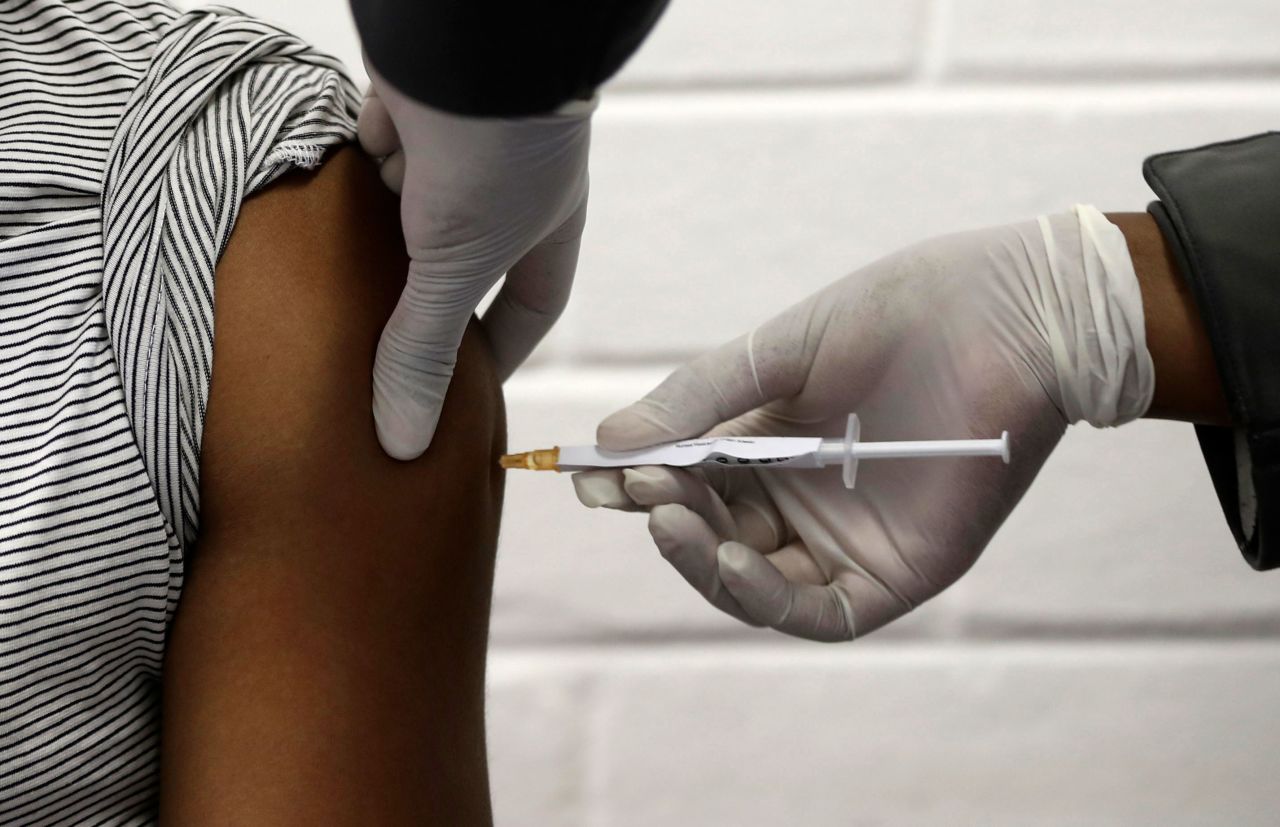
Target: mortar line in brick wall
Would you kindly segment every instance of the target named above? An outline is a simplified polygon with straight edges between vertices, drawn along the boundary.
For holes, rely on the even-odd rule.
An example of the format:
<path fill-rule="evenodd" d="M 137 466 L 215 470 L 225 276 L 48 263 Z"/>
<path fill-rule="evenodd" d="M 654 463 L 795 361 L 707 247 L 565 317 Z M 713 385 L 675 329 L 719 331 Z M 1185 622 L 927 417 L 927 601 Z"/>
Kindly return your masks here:
<path fill-rule="evenodd" d="M 943 646 L 1088 645 L 1192 645 L 1206 643 L 1280 643 L 1280 617 L 1263 613 L 1243 613 L 1237 616 L 1210 618 L 1190 616 L 1181 620 L 1166 618 L 1153 619 L 1079 620 L 984 617 L 968 617 L 963 611 L 939 615 L 932 632 L 909 635 L 887 631 L 860 644 L 877 648 Z M 747 650 L 770 642 L 755 641 L 735 630 L 722 633 L 693 632 L 680 636 L 667 629 L 623 635 L 608 632 L 512 639 L 494 638 L 491 649 L 510 654 L 547 649 L 570 651 L 593 647 L 605 647 L 625 651 L 678 651 L 703 646 L 726 650 Z"/>
<path fill-rule="evenodd" d="M 1089 67 L 1058 67 L 1043 64 L 1011 65 L 1000 67 L 971 66 L 952 69 L 943 64 L 943 56 L 933 53 L 927 56 L 923 52 L 903 71 L 781 77 L 744 75 L 736 78 L 687 78 L 680 81 L 632 81 L 606 86 L 605 99 L 664 96 L 675 98 L 719 93 L 724 94 L 778 93 L 832 90 L 891 93 L 920 88 L 958 91 L 996 87 L 1072 86 L 1093 89 L 1131 85 L 1174 87 L 1205 83 L 1220 84 L 1273 81 L 1280 77 L 1280 61 L 1262 61 L 1249 64 L 1206 62 L 1183 65 L 1146 66 L 1112 63 Z"/>
<path fill-rule="evenodd" d="M 1209 61 L 1182 65 L 1126 65 L 1118 61 L 1090 67 L 1057 66 L 1042 64 L 949 67 L 944 53 L 929 49 L 921 51 L 906 69 L 881 72 L 792 76 L 744 75 L 733 78 L 690 77 L 679 80 L 629 81 L 606 86 L 606 100 L 634 97 L 685 97 L 705 94 L 798 93 L 829 90 L 860 92 L 899 93 L 916 88 L 963 91 L 967 89 L 1075 86 L 1092 90 L 1130 85 L 1173 87 L 1204 83 L 1219 84 L 1272 81 L 1280 77 L 1280 61 L 1261 61 L 1245 64 Z"/>
<path fill-rule="evenodd" d="M 1009 86 L 1067 83 L 1081 86 L 1146 85 L 1178 86 L 1188 83 L 1228 83 L 1236 81 L 1275 80 L 1280 77 L 1280 60 L 1271 59 L 1245 63 L 1234 63 L 1209 60 L 1182 64 L 1151 65 L 1129 64 L 1120 61 L 1102 62 L 1094 66 L 1056 66 L 1050 62 L 1021 64 L 1011 61 L 1003 66 L 961 66 L 944 72 L 940 79 L 947 87 L 961 87 L 968 85 L 1000 84 Z"/>
<path fill-rule="evenodd" d="M 676 95 L 706 91 L 769 90 L 785 90 L 793 88 L 861 88 L 884 89 L 903 88 L 913 81 L 917 70 L 912 64 L 900 69 L 872 70 L 828 74 L 808 73 L 787 76 L 763 74 L 755 75 L 747 74 L 731 77 L 690 76 L 677 79 L 627 80 L 606 86 L 607 95 Z"/>
<path fill-rule="evenodd" d="M 729 117 L 768 118 L 791 115 L 834 116 L 851 113 L 964 111 L 980 109 L 1046 111 L 1069 107 L 1127 111 L 1136 106 L 1199 106 L 1223 108 L 1274 103 L 1280 99 L 1280 72 L 1266 77 L 1168 82 L 1148 81 L 1114 84 L 1075 81 L 1045 82 L 970 82 L 932 86 L 908 86 L 856 88 L 829 86 L 796 86 L 774 89 L 737 89 L 683 90 L 678 93 L 619 93 L 605 96 L 595 119 L 598 123 L 672 120 L 691 121 Z"/>
<path fill-rule="evenodd" d="M 603 765 L 609 753 L 603 741 L 609 718 L 599 683 L 601 676 L 596 670 L 583 670 L 581 701 L 585 714 L 579 716 L 581 724 L 582 762 L 581 787 L 584 792 L 582 812 L 585 816 L 584 827 L 607 827 L 611 822 L 609 815 L 607 781 L 608 775 Z"/>
<path fill-rule="evenodd" d="M 591 727 L 585 742 L 586 763 L 598 768 L 597 754 L 606 746 L 599 741 L 600 723 L 608 719 L 607 693 L 598 682 L 618 676 L 676 669 L 691 671 L 714 671 L 726 665 L 765 670 L 815 666 L 869 668 L 964 662 L 976 657 L 1045 664 L 1075 663 L 1083 659 L 1102 663 L 1175 660 L 1183 659 L 1210 664 L 1265 657 L 1280 662 L 1280 638 L 1257 640 L 1111 640 L 900 643 L 892 645 L 858 643 L 816 647 L 797 640 L 739 646 L 692 645 L 660 647 L 618 647 L 599 644 L 533 647 L 517 651 L 497 650 L 490 653 L 492 673 L 508 668 L 525 672 L 532 669 L 562 675 L 568 672 L 583 681 L 582 706 Z M 588 788 L 585 799 L 589 802 L 593 793 Z"/>
<path fill-rule="evenodd" d="M 589 711 L 594 704 L 594 684 L 598 677 L 583 669 L 567 682 L 571 689 L 573 701 L 579 709 L 589 710 L 587 715 L 571 715 L 572 741 L 575 746 L 571 761 L 564 771 L 571 774 L 574 799 L 571 811 L 574 815 L 575 823 L 583 827 L 594 824 L 592 814 L 595 807 L 593 783 L 591 766 L 593 762 L 592 729 Z"/>

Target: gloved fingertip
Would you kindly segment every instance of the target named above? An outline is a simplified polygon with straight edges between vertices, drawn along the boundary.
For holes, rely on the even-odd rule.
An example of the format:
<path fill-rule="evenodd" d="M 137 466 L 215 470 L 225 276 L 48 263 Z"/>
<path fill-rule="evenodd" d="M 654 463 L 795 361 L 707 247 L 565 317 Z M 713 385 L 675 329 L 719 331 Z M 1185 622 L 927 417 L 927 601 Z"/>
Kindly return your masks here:
<path fill-rule="evenodd" d="M 633 429 L 624 410 L 610 415 L 598 425 L 596 435 L 596 442 L 602 448 L 616 451 L 629 450 L 644 446 L 638 443 L 632 433 Z"/>
<path fill-rule="evenodd" d="M 673 547 L 674 535 L 672 531 L 672 522 L 675 517 L 674 510 L 680 507 L 669 504 L 664 504 L 652 508 L 649 513 L 648 530 L 664 557 L 668 557 Z"/>
<path fill-rule="evenodd" d="M 409 403 L 399 403 L 378 391 L 376 380 L 373 404 L 373 415 L 377 437 L 384 451 L 392 458 L 403 461 L 413 460 L 424 454 L 431 444 L 440 414 L 439 408 L 422 409 Z"/>
<path fill-rule="evenodd" d="M 418 458 L 428 449 L 434 432 L 423 435 L 413 433 L 402 424 L 386 425 L 375 409 L 375 427 L 379 441 L 384 451 L 392 458 L 403 461 L 410 461 Z"/>
<path fill-rule="evenodd" d="M 717 548 L 717 559 L 721 568 L 741 577 L 746 574 L 751 566 L 754 551 L 740 543 L 733 541 L 726 541 Z"/>
<path fill-rule="evenodd" d="M 572 480 L 577 497 L 584 506 L 594 509 L 600 507 L 616 509 L 626 508 L 632 504 L 622 487 L 612 475 L 583 473 L 573 475 Z"/>
<path fill-rule="evenodd" d="M 629 494 L 643 487 L 645 483 L 651 482 L 651 478 L 634 468 L 622 468 L 623 485 Z"/>
<path fill-rule="evenodd" d="M 676 503 L 664 503 L 650 508 L 648 528 L 656 541 L 660 534 L 662 538 L 672 539 L 689 533 L 694 528 L 698 519 L 696 515 L 683 505 Z"/>
<path fill-rule="evenodd" d="M 669 473 L 659 468 L 650 466 L 623 469 L 622 475 L 623 487 L 630 498 L 640 505 L 654 506 L 671 501 L 678 496 L 678 484 Z"/>
<path fill-rule="evenodd" d="M 386 186 L 397 195 L 402 193 L 406 169 L 405 165 L 406 161 L 403 151 L 397 150 L 383 160 L 379 166 L 379 175 Z"/>
<path fill-rule="evenodd" d="M 597 427 L 597 442 L 599 446 L 608 450 L 620 451 L 633 450 L 678 439 L 668 427 L 637 410 L 634 405 L 618 411 L 605 418 Z"/>
<path fill-rule="evenodd" d="M 375 157 L 380 157 L 390 154 L 400 143 L 397 129 L 384 102 L 371 89 L 371 94 L 365 98 L 357 118 L 357 138 L 360 145 L 365 152 Z"/>
<path fill-rule="evenodd" d="M 654 507 L 650 512 L 649 532 L 662 556 L 680 575 L 712 604 L 734 617 L 748 624 L 757 625 L 723 588 L 717 568 L 716 549 L 719 540 L 711 528 L 696 512 L 679 503 L 669 503 Z"/>
<path fill-rule="evenodd" d="M 721 581 L 749 617 L 762 625 L 774 627 L 786 618 L 788 610 L 787 603 L 788 585 L 785 578 L 778 569 L 756 551 L 736 541 L 726 541 L 717 547 L 717 561 Z"/>
<path fill-rule="evenodd" d="M 405 439 L 403 435 L 393 432 L 389 432 L 375 422 L 378 439 L 385 453 L 392 458 L 401 461 L 412 461 L 421 456 L 429 446 L 429 442 L 425 445 L 420 445 L 411 440 Z"/>

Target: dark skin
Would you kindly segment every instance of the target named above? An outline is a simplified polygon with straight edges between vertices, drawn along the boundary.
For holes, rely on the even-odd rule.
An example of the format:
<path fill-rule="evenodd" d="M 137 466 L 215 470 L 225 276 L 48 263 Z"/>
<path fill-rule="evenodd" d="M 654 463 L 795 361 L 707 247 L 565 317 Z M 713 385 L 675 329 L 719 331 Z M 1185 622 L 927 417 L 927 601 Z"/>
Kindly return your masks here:
<path fill-rule="evenodd" d="M 1181 420 L 1205 424 L 1230 425 L 1230 417 L 1213 353 L 1198 310 L 1168 246 L 1153 219 L 1146 213 L 1111 213 L 1106 217 L 1124 233 L 1143 299 L 1147 344 L 1155 368 L 1154 396 L 1146 417 Z"/>
<path fill-rule="evenodd" d="M 372 162 L 349 146 L 334 153 L 317 172 L 294 172 L 245 203 L 217 272 L 215 361 L 201 459 L 201 541 L 190 558 L 181 605 L 171 630 L 163 673 L 162 822 L 177 825 L 468 825 L 491 823 L 484 735 L 484 671 L 490 596 L 503 481 L 496 459 L 505 446 L 502 396 L 486 344 L 474 324 L 465 337 L 436 437 L 427 453 L 410 463 L 390 459 L 377 443 L 371 412 L 371 371 L 379 335 L 403 288 L 407 268 L 395 195 L 385 189 Z"/>

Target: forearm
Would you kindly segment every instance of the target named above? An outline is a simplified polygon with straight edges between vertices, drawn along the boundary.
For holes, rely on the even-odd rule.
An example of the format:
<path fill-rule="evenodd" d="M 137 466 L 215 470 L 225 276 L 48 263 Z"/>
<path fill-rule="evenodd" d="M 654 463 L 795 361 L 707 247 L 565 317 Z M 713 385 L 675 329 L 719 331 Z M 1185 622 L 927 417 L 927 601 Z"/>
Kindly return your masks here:
<path fill-rule="evenodd" d="M 1153 399 L 1146 417 L 1172 419 L 1208 424 L 1227 424 L 1230 420 L 1213 352 L 1193 297 L 1179 273 L 1171 253 L 1154 220 L 1146 213 L 1110 213 L 1106 217 L 1121 230 L 1127 242 L 1142 295 L 1147 344 L 1153 360 L 1156 376 Z"/>

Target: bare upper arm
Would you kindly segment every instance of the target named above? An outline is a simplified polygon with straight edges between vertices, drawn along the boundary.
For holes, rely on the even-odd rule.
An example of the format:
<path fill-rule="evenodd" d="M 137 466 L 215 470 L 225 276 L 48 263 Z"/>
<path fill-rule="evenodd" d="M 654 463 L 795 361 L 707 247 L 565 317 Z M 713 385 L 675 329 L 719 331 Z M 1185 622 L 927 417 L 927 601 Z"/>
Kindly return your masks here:
<path fill-rule="evenodd" d="M 503 485 L 496 463 L 505 432 L 501 394 L 487 349 L 475 326 L 468 331 L 434 442 L 428 452 L 411 463 L 390 459 L 377 444 L 370 408 L 372 363 L 379 334 L 401 291 L 406 270 L 395 197 L 383 189 L 372 164 L 353 148 L 343 148 L 314 173 L 294 173 L 245 203 L 216 277 L 214 370 L 201 456 L 201 532 L 170 638 L 165 662 L 162 815 L 173 823 L 359 824 L 487 821 L 488 805 L 483 736 L 483 675 L 490 589 Z"/>

